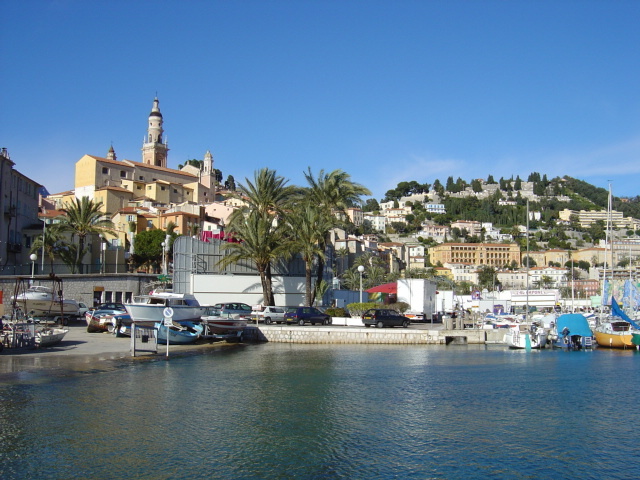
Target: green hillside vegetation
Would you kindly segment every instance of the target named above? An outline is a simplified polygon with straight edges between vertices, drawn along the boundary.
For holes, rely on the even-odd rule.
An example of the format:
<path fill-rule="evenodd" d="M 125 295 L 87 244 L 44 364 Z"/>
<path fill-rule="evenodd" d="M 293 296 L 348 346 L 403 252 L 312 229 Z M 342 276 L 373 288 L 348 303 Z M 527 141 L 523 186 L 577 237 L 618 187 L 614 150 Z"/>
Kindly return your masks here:
<path fill-rule="evenodd" d="M 407 216 L 408 226 L 398 222 L 391 226 L 399 233 L 408 233 L 419 230 L 421 223 L 427 219 L 441 225 L 447 225 L 458 220 L 472 220 L 482 222 L 491 222 L 498 228 L 509 231 L 518 225 L 526 225 L 526 199 L 521 195 L 523 181 L 520 177 L 495 180 L 490 174 L 484 184 L 498 184 L 500 189 L 488 198 L 480 199 L 473 196 L 458 198 L 451 195 L 463 191 L 469 186 L 475 192 L 482 192 L 484 183 L 477 179 L 466 181 L 460 178 L 454 180 L 451 176 L 443 183 L 437 178 L 432 184 L 409 181 L 400 182 L 395 189 L 387 191 L 381 202 L 397 201 L 401 198 L 415 194 L 437 193 L 446 209 L 447 214 L 439 215 L 428 213 L 420 202 L 416 202 L 412 205 L 412 213 Z M 530 212 L 541 212 L 541 221 L 530 221 L 531 229 L 542 228 L 555 234 L 550 238 L 539 238 L 553 248 L 563 248 L 567 246 L 565 230 L 581 230 L 575 223 L 569 228 L 557 225 L 560 211 L 565 209 L 576 210 L 602 210 L 607 208 L 608 198 L 608 190 L 568 176 L 554 178 L 550 180 L 545 176 L 533 171 L 525 181 L 533 183 L 533 192 L 539 197 L 539 201 L 529 201 Z M 614 210 L 623 212 L 624 216 L 640 218 L 640 197 L 622 199 L 614 196 L 612 201 Z M 604 225 L 595 225 L 589 229 L 582 232 L 586 234 L 586 239 L 594 241 L 603 237 Z M 363 210 L 370 212 L 379 211 L 379 204 L 374 198 L 364 203 Z M 498 205 L 501 200 L 513 201 L 517 205 Z M 558 196 L 567 197 L 570 201 L 559 201 Z M 467 238 L 467 241 L 482 240 Z"/>

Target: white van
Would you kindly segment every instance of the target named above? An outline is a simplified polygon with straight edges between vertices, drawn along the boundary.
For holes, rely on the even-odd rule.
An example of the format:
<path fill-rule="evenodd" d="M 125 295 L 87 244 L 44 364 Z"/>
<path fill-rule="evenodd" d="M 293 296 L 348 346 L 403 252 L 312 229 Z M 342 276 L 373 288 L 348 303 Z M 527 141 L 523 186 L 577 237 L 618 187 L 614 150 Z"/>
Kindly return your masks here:
<path fill-rule="evenodd" d="M 254 321 L 263 322 L 268 325 L 272 323 L 278 323 L 276 324 L 284 323 L 284 314 L 286 310 L 286 307 L 270 306 L 265 306 L 260 309 L 256 309 L 251 313 L 251 317 Z"/>

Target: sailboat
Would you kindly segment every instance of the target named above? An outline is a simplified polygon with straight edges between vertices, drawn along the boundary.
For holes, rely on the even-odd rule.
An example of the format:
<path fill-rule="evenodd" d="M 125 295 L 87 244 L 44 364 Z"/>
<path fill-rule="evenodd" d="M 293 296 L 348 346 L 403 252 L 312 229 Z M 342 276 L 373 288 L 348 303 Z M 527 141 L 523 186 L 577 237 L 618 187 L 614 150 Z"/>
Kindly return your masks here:
<path fill-rule="evenodd" d="M 527 199 L 526 242 L 527 240 L 526 287 L 527 297 L 525 315 L 525 323 L 520 324 L 510 327 L 503 337 L 504 342 L 508 347 L 518 349 L 526 349 L 526 350 L 543 348 L 546 346 L 548 333 L 541 324 L 534 322 L 529 323 L 529 299 L 528 295 L 529 291 L 529 203 Z"/>
<path fill-rule="evenodd" d="M 609 316 L 600 319 L 594 330 L 594 334 L 597 344 L 602 347 L 615 348 L 634 348 L 633 338 L 634 334 L 640 334 L 640 326 L 634 321 L 629 318 L 619 306 L 614 297 L 612 291 L 611 298 L 611 311 Z M 607 227 L 607 238 L 606 245 L 611 244 L 611 270 L 613 279 L 613 240 L 609 236 L 611 225 L 612 197 L 611 192 L 611 186 L 609 189 Z M 603 306 L 606 302 L 606 284 L 607 286 L 606 273 L 607 259 L 605 254 L 602 300 Z"/>
<path fill-rule="evenodd" d="M 613 348 L 633 348 L 639 344 L 634 342 L 634 335 L 637 336 L 637 340 L 640 344 L 640 325 L 635 321 L 630 319 L 619 306 L 615 299 L 612 296 L 611 305 L 611 315 L 597 325 L 594 330 L 596 341 L 599 346 Z"/>

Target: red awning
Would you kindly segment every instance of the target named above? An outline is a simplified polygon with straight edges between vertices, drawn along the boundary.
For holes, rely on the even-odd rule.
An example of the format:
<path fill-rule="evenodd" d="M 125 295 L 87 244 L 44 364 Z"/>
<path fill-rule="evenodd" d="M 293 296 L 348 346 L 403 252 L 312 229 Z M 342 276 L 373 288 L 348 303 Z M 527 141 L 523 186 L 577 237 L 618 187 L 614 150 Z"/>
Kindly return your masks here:
<path fill-rule="evenodd" d="M 389 283 L 376 286 L 366 290 L 367 293 L 377 293 L 396 294 L 397 292 L 397 284 L 398 283 L 394 282 L 393 283 Z"/>

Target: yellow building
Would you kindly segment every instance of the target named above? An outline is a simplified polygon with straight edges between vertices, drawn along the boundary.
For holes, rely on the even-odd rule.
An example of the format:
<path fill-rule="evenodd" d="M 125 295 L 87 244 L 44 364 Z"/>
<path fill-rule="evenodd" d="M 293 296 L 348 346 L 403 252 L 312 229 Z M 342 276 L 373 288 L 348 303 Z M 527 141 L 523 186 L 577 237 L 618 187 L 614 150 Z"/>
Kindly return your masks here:
<path fill-rule="evenodd" d="M 600 247 L 594 247 L 590 248 L 586 248 L 582 249 L 572 252 L 572 257 L 574 262 L 583 261 L 587 261 L 593 266 L 596 264 L 602 264 L 605 262 L 605 258 L 607 254 L 607 249 Z"/>
<path fill-rule="evenodd" d="M 447 263 L 475 265 L 487 265 L 498 268 L 510 265 L 514 262 L 520 265 L 520 249 L 518 245 L 514 243 L 504 244 L 482 243 L 477 244 L 465 243 L 443 243 L 430 248 L 429 249 L 430 260 L 433 265 L 439 262 L 443 265 Z"/>

